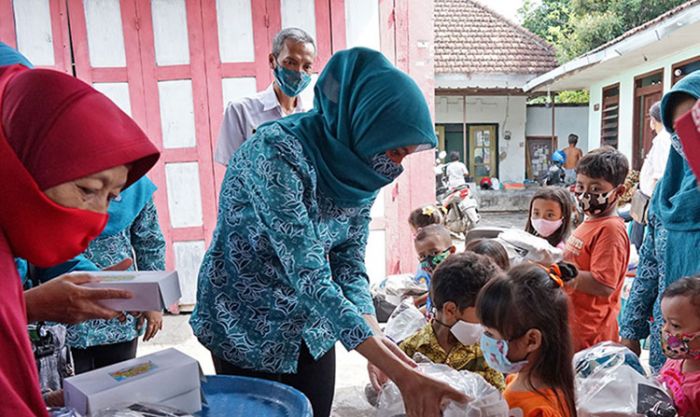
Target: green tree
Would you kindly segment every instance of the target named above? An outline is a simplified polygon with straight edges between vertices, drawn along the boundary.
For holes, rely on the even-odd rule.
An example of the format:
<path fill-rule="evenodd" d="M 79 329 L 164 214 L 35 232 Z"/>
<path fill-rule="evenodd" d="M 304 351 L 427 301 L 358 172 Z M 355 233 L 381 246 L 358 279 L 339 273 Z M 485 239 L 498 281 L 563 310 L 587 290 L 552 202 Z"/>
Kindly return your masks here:
<path fill-rule="evenodd" d="M 523 26 L 549 42 L 554 46 L 559 63 L 563 63 L 594 49 L 612 40 L 626 32 L 655 18 L 673 8 L 682 4 L 687 0 L 542 0 L 538 2 L 526 0 L 518 13 Z M 580 103 L 588 101 L 588 91 L 564 91 L 555 97 L 555 103 Z M 539 97 L 530 101 L 546 103 L 546 98 Z"/>
<path fill-rule="evenodd" d="M 657 17 L 669 10 L 685 2 L 687 0 L 543 0 L 539 3 L 535 3 L 531 0 L 526 0 L 519 13 L 523 27 L 542 37 L 554 45 L 560 62 L 565 62 L 608 42 L 629 30 Z"/>

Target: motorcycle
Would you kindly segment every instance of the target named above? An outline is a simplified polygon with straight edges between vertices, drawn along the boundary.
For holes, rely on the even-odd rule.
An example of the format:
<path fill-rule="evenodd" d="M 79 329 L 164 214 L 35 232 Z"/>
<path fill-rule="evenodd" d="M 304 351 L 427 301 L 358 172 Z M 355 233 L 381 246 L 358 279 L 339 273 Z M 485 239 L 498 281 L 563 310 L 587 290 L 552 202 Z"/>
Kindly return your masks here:
<path fill-rule="evenodd" d="M 434 169 L 436 185 L 436 195 L 438 196 L 444 195 L 448 190 L 448 182 L 446 170 L 446 165 L 444 161 L 446 156 L 446 151 L 440 151 L 436 159 L 436 163 Z M 439 196 L 438 200 L 440 200 Z"/>
<path fill-rule="evenodd" d="M 467 184 L 465 184 L 449 190 L 443 198 L 439 200 L 441 205 L 446 209 L 445 226 L 453 233 L 464 236 L 473 228 L 477 225 L 480 220 L 480 216 L 478 212 L 478 204 L 474 194 Z"/>

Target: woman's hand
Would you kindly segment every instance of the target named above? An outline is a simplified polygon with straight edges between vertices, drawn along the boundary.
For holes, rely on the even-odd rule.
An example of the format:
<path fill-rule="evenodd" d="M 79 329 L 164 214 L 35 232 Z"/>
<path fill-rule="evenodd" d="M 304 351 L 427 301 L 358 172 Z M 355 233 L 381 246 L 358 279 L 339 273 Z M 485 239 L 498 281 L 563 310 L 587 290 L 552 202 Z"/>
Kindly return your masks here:
<path fill-rule="evenodd" d="M 374 389 L 381 392 L 383 386 L 389 379 L 380 368 L 368 361 L 368 372 L 370 381 Z M 409 366 L 413 368 L 417 366 L 415 362 L 410 358 L 393 342 L 386 337 L 382 337 L 380 340 L 395 356 Z"/>
<path fill-rule="evenodd" d="M 145 321 L 147 322 L 147 326 L 143 338 L 144 342 L 151 340 L 162 328 L 162 318 L 163 314 L 158 311 L 152 311 L 148 312 L 145 312 L 137 317 L 137 330 L 140 331 L 143 326 Z"/>
<path fill-rule="evenodd" d="M 441 417 L 443 408 L 450 401 L 454 401 L 460 403 L 465 403 L 472 400 L 465 395 L 459 392 L 445 383 L 434 379 L 423 374 L 416 370 L 409 370 L 413 375 L 408 375 L 395 381 L 401 393 L 404 403 L 406 414 L 410 417 Z"/>
<path fill-rule="evenodd" d="M 131 293 L 123 290 L 84 287 L 83 284 L 99 281 L 88 273 L 72 273 L 63 275 L 29 290 L 24 293 L 28 321 L 51 321 L 70 324 L 77 323 L 90 319 L 110 319 L 120 316 L 119 312 L 106 308 L 99 304 L 99 300 L 110 299 L 126 299 L 131 298 Z"/>
<path fill-rule="evenodd" d="M 441 409 L 445 402 L 451 400 L 463 403 L 469 400 L 466 396 L 445 384 L 422 374 L 414 369 L 416 364 L 402 352 L 399 354 L 400 349 L 391 341 L 381 336 L 373 336 L 357 346 L 356 350 L 376 366 L 385 375 L 395 382 L 401 391 L 408 417 L 440 417 Z"/>
<path fill-rule="evenodd" d="M 47 407 L 65 407 L 64 397 L 64 393 L 63 388 L 59 390 L 53 391 L 43 394 L 44 401 Z"/>
<path fill-rule="evenodd" d="M 634 340 L 626 339 L 622 338 L 620 343 L 624 346 L 631 350 L 633 352 L 638 356 L 642 355 L 641 354 L 641 345 L 639 340 Z"/>

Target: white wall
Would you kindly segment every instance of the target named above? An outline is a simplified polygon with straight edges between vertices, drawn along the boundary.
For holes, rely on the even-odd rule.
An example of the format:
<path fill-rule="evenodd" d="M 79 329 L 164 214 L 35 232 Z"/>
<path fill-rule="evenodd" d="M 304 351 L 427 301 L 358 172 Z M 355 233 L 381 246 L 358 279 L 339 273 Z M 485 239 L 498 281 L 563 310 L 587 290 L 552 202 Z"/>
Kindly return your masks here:
<path fill-rule="evenodd" d="M 573 133 L 579 136 L 578 148 L 588 150 L 588 115 L 589 109 L 587 105 L 575 106 L 555 107 L 554 111 L 555 117 L 555 134 L 558 139 L 558 149 L 568 146 L 568 134 Z M 551 136 L 552 128 L 552 109 L 541 106 L 527 106 L 526 136 Z"/>
<path fill-rule="evenodd" d="M 525 174 L 525 138 L 526 96 L 467 96 L 466 123 L 471 124 L 498 124 L 499 147 L 498 152 L 501 157 L 499 164 L 499 180 L 506 182 L 522 182 Z M 462 96 L 435 96 L 436 123 L 463 123 L 464 100 Z M 504 136 L 506 131 L 510 131 L 511 139 L 505 141 Z"/>
<path fill-rule="evenodd" d="M 664 68 L 664 93 L 671 89 L 672 66 L 681 61 L 700 55 L 700 44 L 674 54 L 633 67 L 622 70 L 619 75 L 595 83 L 590 86 L 589 123 L 589 150 L 600 146 L 601 110 L 593 110 L 596 105 L 602 107 L 602 88 L 620 82 L 619 138 L 618 147 L 628 158 L 632 157 L 633 144 L 632 140 L 634 116 L 634 77 L 660 68 Z"/>

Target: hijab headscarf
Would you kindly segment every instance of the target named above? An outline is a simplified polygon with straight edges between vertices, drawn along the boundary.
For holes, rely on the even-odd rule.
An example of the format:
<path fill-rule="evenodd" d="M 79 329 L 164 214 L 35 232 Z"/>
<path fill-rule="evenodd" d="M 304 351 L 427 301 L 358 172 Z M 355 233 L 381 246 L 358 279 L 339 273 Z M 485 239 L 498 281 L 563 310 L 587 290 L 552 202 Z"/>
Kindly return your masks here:
<path fill-rule="evenodd" d="M 0 66 L 5 66 L 9 65 L 20 64 L 28 68 L 33 68 L 32 64 L 29 61 L 26 57 L 17 51 L 17 50 L 2 42 L 0 42 Z"/>
<path fill-rule="evenodd" d="M 650 210 L 658 216 L 663 226 L 668 232 L 667 245 L 665 257 L 666 281 L 670 283 L 684 276 L 695 274 L 700 271 L 700 259 L 697 255 L 700 244 L 700 192 L 697 187 L 697 181 L 684 156 L 679 138 L 674 132 L 673 108 L 680 94 L 686 94 L 696 99 L 700 98 L 700 70 L 681 79 L 663 98 L 661 104 L 661 115 L 665 128 L 672 133 L 673 146 L 670 151 L 665 173 L 655 189 Z"/>
<path fill-rule="evenodd" d="M 109 219 L 107 224 L 100 236 L 112 236 L 117 234 L 130 227 L 141 211 L 150 200 L 157 188 L 151 180 L 144 176 L 128 188 L 122 192 L 118 198 L 111 201 L 108 210 Z"/>
<path fill-rule="evenodd" d="M 62 207 L 46 197 L 43 191 L 54 186 L 121 165 L 130 165 L 126 187 L 135 182 L 153 166 L 159 157 L 159 152 L 135 123 L 105 96 L 78 79 L 56 71 L 39 69 L 28 70 L 20 65 L 13 65 L 0 70 L 0 187 L 0 226 L 14 255 L 43 268 L 61 263 L 84 251 L 91 240 L 101 233 L 107 221 L 107 216 L 89 211 Z"/>
<path fill-rule="evenodd" d="M 410 146 L 418 146 L 417 150 L 434 148 L 437 144 L 429 109 L 422 91 L 410 77 L 396 68 L 379 52 L 364 48 L 354 48 L 334 54 L 319 77 L 315 87 L 314 109 L 308 112 L 289 116 L 274 122 L 300 141 L 307 156 L 317 171 L 319 188 L 337 204 L 346 207 L 367 204 L 373 200 L 380 189 L 392 180 L 373 169 L 371 163 L 372 158 L 389 150 Z"/>

